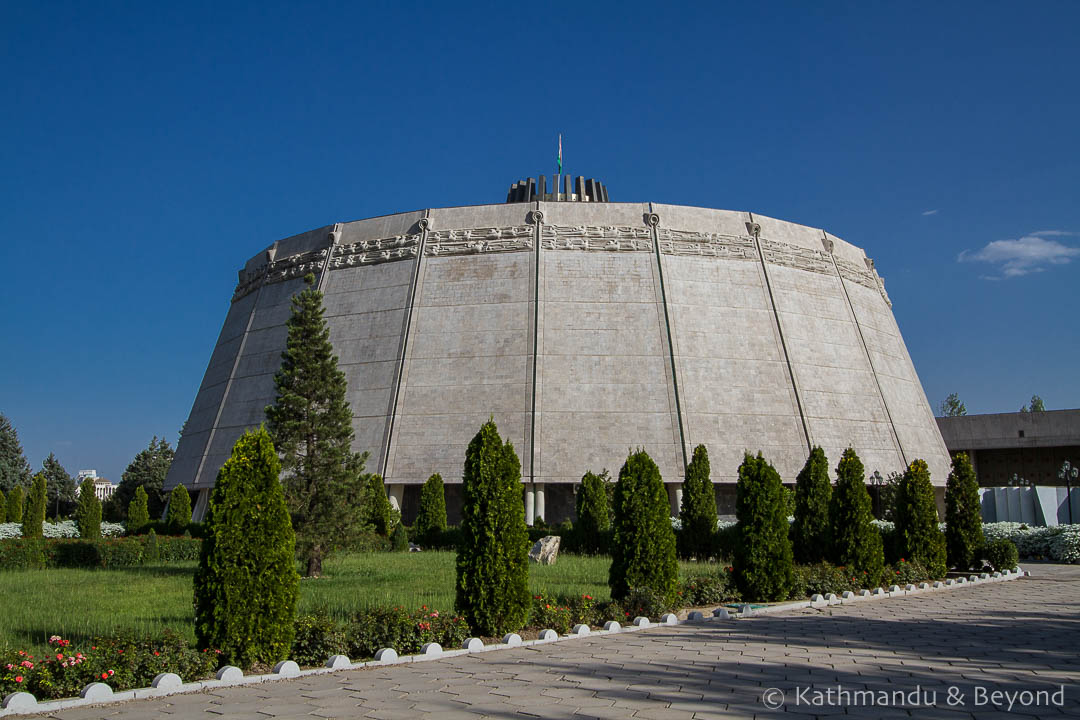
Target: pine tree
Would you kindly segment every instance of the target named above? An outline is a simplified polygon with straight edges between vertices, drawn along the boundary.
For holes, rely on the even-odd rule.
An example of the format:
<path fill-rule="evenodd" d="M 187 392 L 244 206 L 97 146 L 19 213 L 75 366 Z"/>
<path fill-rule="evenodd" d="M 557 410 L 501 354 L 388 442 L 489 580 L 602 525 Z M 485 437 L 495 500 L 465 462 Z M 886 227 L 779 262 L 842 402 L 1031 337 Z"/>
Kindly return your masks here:
<path fill-rule="evenodd" d="M 705 560 L 710 557 L 717 528 L 718 516 L 713 485 L 710 475 L 710 465 L 707 450 L 704 445 L 698 445 L 693 452 L 691 461 L 687 467 L 680 512 L 682 528 L 678 539 L 680 554 L 685 558 L 695 557 L 700 560 Z"/>
<path fill-rule="evenodd" d="M 944 577 L 947 570 L 947 561 L 945 537 L 938 527 L 939 518 L 933 489 L 927 464 L 922 459 L 916 459 L 908 467 L 899 486 L 895 514 L 895 533 L 897 553 L 908 560 L 918 560 L 934 578 Z"/>
<path fill-rule="evenodd" d="M 795 581 L 794 565 L 787 518 L 782 495 L 783 488 L 779 474 L 760 454 L 754 457 L 747 453 L 740 467 L 736 491 L 736 515 L 738 523 L 738 538 L 733 561 L 733 570 L 736 582 L 744 599 L 766 601 L 786 599 L 792 591 Z"/>
<path fill-rule="evenodd" d="M 609 535 L 611 527 L 611 505 L 609 501 L 610 494 L 608 488 L 612 485 L 606 469 L 598 475 L 586 471 L 576 493 L 576 514 L 577 520 L 574 526 L 574 530 L 577 537 L 580 551 L 593 554 L 606 553 L 609 548 Z"/>
<path fill-rule="evenodd" d="M 46 479 L 43 473 L 40 472 L 34 475 L 31 491 L 27 502 L 22 525 L 22 537 L 27 538 L 41 538 L 43 534 L 42 524 L 44 524 L 47 501 L 47 488 Z"/>
<path fill-rule="evenodd" d="M 814 447 L 796 480 L 794 518 L 791 530 L 794 555 L 797 562 L 808 564 L 821 562 L 830 554 L 829 505 L 832 494 L 832 487 L 828 473 L 828 460 L 822 448 Z"/>
<path fill-rule="evenodd" d="M 982 529 L 981 506 L 978 483 L 974 469 L 966 453 L 956 453 L 952 459 L 952 468 L 947 480 L 945 499 L 946 543 L 948 564 L 960 570 L 966 570 L 974 566 L 979 549 L 985 543 Z"/>
<path fill-rule="evenodd" d="M 143 487 L 147 497 L 147 509 L 150 518 L 161 519 L 165 504 L 163 485 L 174 457 L 174 450 L 165 439 L 154 436 L 145 450 L 139 451 L 123 473 L 121 480 L 113 494 L 106 502 L 103 510 L 106 517 L 116 522 L 126 517 L 127 510 L 139 487 Z"/>
<path fill-rule="evenodd" d="M 416 537 L 421 544 L 431 544 L 447 527 L 447 519 L 444 484 L 440 474 L 436 473 L 431 476 L 422 487 L 418 514 L 413 527 Z"/>
<path fill-rule="evenodd" d="M 24 504 L 24 494 L 21 486 L 17 486 L 9 491 L 7 498 L 7 521 L 14 523 L 21 523 L 23 518 Z"/>
<path fill-rule="evenodd" d="M 0 523 L 7 523 L 7 503 L 3 491 L 0 491 Z"/>
<path fill-rule="evenodd" d="M 194 583 L 196 633 L 200 647 L 222 650 L 222 661 L 245 668 L 257 662 L 269 664 L 286 658 L 292 646 L 299 582 L 295 561 L 295 537 L 279 480 L 280 464 L 268 434 L 263 428 L 245 433 L 236 443 L 230 456 L 219 472 L 209 503 L 206 521 L 207 530 Z"/>
<path fill-rule="evenodd" d="M 24 455 L 15 428 L 6 416 L 0 413 L 0 491 L 8 493 L 17 486 L 26 489 L 31 486 L 31 468 Z"/>
<path fill-rule="evenodd" d="M 625 600 L 633 589 L 649 589 L 670 604 L 675 600 L 678 577 L 678 563 L 676 553 L 676 542 L 670 519 L 670 507 L 665 487 L 658 466 L 643 449 L 629 455 L 620 471 L 614 494 L 614 515 L 609 582 L 612 599 Z"/>
<path fill-rule="evenodd" d="M 528 533 L 525 521 L 519 459 L 511 443 L 502 441 L 494 421 L 489 419 L 480 429 L 467 448 L 461 489 L 463 506 L 456 566 L 456 607 L 476 634 L 495 636 L 520 629 L 527 619 L 531 600 L 528 585 Z"/>
<path fill-rule="evenodd" d="M 352 413 L 346 399 L 346 377 L 338 368 L 324 314 L 322 293 L 314 287 L 315 277 L 309 273 L 304 279 L 308 287 L 292 298 L 292 315 L 287 322 L 288 336 L 281 366 L 274 378 L 277 393 L 275 404 L 266 408 L 267 428 L 281 459 L 285 497 L 295 530 L 298 553 L 306 565 L 305 575 L 315 577 L 321 574 L 323 560 L 335 550 L 350 544 L 365 527 L 362 519 L 364 490 L 362 474 L 367 455 L 352 452 Z"/>
<path fill-rule="evenodd" d="M 393 528 L 392 517 L 392 508 L 385 485 L 381 476 L 377 474 L 367 474 L 365 478 L 363 516 L 363 522 L 373 528 L 374 532 L 384 537 L 389 537 Z"/>
<path fill-rule="evenodd" d="M 126 533 L 130 535 L 137 534 L 141 529 L 150 524 L 150 516 L 148 510 L 148 494 L 143 486 L 138 486 L 135 491 L 133 500 L 129 503 L 127 516 Z"/>
<path fill-rule="evenodd" d="M 100 539 L 101 535 L 102 507 L 100 502 L 95 493 L 94 482 L 91 478 L 86 478 L 81 485 L 79 491 L 78 505 L 76 511 L 76 522 L 81 538 L 89 540 Z"/>
<path fill-rule="evenodd" d="M 851 570 L 853 577 L 862 577 L 867 587 L 875 586 L 882 580 L 884 557 L 881 535 L 872 523 L 871 499 L 866 487 L 864 466 L 853 448 L 847 448 L 836 468 L 837 482 L 829 503 L 829 527 L 832 543 L 831 562 Z"/>
<path fill-rule="evenodd" d="M 76 498 L 77 489 L 73 478 L 55 457 L 52 452 L 43 462 L 42 472 L 46 478 L 48 492 L 47 511 L 52 513 L 54 518 L 58 519 L 63 514 L 69 513 Z"/>
<path fill-rule="evenodd" d="M 191 522 L 192 511 L 190 495 L 186 487 L 182 485 L 176 485 L 171 492 L 167 510 L 166 521 L 170 533 L 178 535 L 184 531 Z"/>

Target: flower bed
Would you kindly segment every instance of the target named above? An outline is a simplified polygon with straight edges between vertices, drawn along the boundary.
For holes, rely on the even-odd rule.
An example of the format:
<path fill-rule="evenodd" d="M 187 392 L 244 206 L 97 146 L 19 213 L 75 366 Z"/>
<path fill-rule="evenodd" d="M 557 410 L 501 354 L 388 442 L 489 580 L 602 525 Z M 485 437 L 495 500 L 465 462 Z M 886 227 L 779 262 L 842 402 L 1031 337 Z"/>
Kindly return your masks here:
<path fill-rule="evenodd" d="M 58 523 L 44 522 L 42 526 L 44 538 L 79 538 L 80 534 L 74 520 L 65 520 Z M 0 523 L 0 540 L 22 538 L 22 523 Z M 101 522 L 102 536 L 107 538 L 112 537 L 122 537 L 125 533 L 125 526 L 119 523 Z"/>

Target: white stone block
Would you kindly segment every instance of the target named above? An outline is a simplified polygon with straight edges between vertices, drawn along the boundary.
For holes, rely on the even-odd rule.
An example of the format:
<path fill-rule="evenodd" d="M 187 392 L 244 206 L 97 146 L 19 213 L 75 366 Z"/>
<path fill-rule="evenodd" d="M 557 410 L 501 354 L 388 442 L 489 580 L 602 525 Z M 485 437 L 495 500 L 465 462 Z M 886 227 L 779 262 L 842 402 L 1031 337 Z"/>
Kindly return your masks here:
<path fill-rule="evenodd" d="M 913 584 L 909 584 L 904 585 L 904 590 L 907 592 L 912 592 L 916 590 L 916 586 Z"/>
<path fill-rule="evenodd" d="M 636 616 L 633 621 L 633 625 L 642 628 L 647 628 L 651 626 L 651 622 L 647 617 L 641 616 Z"/>
<path fill-rule="evenodd" d="M 522 643 L 522 638 L 516 633 L 510 633 L 505 635 L 502 639 L 502 643 L 509 646 L 520 646 Z"/>
<path fill-rule="evenodd" d="M 967 584 L 969 582 L 968 578 L 961 577 L 961 578 L 956 579 L 956 584 L 963 585 L 963 584 Z"/>
<path fill-rule="evenodd" d="M 606 621 L 603 627 L 604 630 L 610 632 L 618 632 L 622 630 L 621 624 L 615 621 Z"/>
<path fill-rule="evenodd" d="M 399 657 L 395 649 L 391 648 L 382 648 L 375 653 L 374 659 L 379 662 L 395 662 Z"/>
<path fill-rule="evenodd" d="M 485 647 L 483 641 L 478 638 L 472 637 L 465 640 L 462 645 L 462 649 L 471 652 L 476 652 L 481 650 Z"/>
<path fill-rule="evenodd" d="M 990 579 L 990 574 L 984 572 L 979 575 L 979 579 L 985 580 Z"/>
<path fill-rule="evenodd" d="M 994 578 L 1000 578 L 1002 577 L 1002 573 L 1000 572 L 994 572 L 992 576 Z"/>
<path fill-rule="evenodd" d="M 160 673 L 152 679 L 151 687 L 162 692 L 171 692 L 177 690 L 182 686 L 183 682 L 180 676 L 174 673 Z"/>
<path fill-rule="evenodd" d="M 588 625 L 582 624 L 578 624 L 573 627 L 572 633 L 573 635 L 582 636 L 590 634 L 590 629 Z"/>
<path fill-rule="evenodd" d="M 921 582 L 917 587 L 921 590 L 926 590 L 930 588 L 930 587 L 929 583 L 925 582 Z"/>
<path fill-rule="evenodd" d="M 692 622 L 697 622 L 702 621 L 706 618 L 703 613 L 699 611 L 691 611 L 687 617 L 687 621 Z"/>
<path fill-rule="evenodd" d="M 739 611 L 742 616 L 748 616 L 753 614 L 753 609 L 751 605 L 747 603 L 743 603 L 745 604 L 740 605 Z"/>
<path fill-rule="evenodd" d="M 836 594 L 832 593 L 828 593 L 825 597 L 826 603 L 833 604 L 838 602 L 838 598 Z"/>
<path fill-rule="evenodd" d="M 813 604 L 825 602 L 825 598 L 820 594 L 815 594 L 811 596 L 810 602 Z"/>
<path fill-rule="evenodd" d="M 274 664 L 273 673 L 280 676 L 289 677 L 293 677 L 299 675 L 300 669 L 297 663 L 291 660 L 284 660 Z"/>
<path fill-rule="evenodd" d="M 215 676 L 217 680 L 227 683 L 236 683 L 242 681 L 244 676 L 243 672 L 240 668 L 233 666 L 224 666 L 218 670 Z"/>
<path fill-rule="evenodd" d="M 660 620 L 660 624 L 669 625 L 674 625 L 678 623 L 677 616 L 672 613 L 667 613 L 662 616 Z"/>
<path fill-rule="evenodd" d="M 899 586 L 894 584 L 889 587 L 889 593 L 898 593 L 902 590 Z"/>
<path fill-rule="evenodd" d="M 328 659 L 325 664 L 325 668 L 338 669 L 347 667 L 351 665 L 351 661 L 347 656 L 339 654 L 335 654 Z"/>
<path fill-rule="evenodd" d="M 7 695 L 0 704 L 0 708 L 14 712 L 22 710 L 33 710 L 37 705 L 37 700 L 32 694 L 25 692 L 12 692 Z"/>
<path fill-rule="evenodd" d="M 80 694 L 80 698 L 93 701 L 102 701 L 107 700 L 113 696 L 113 689 L 108 685 L 101 682 L 93 682 L 84 687 Z"/>
<path fill-rule="evenodd" d="M 936 589 L 943 588 L 946 584 L 941 581 L 935 581 L 932 587 Z"/>
<path fill-rule="evenodd" d="M 872 596 L 877 597 L 882 597 L 886 595 L 886 591 L 883 588 L 879 587 L 873 590 Z"/>
<path fill-rule="evenodd" d="M 539 640 L 543 642 L 549 642 L 557 640 L 559 636 L 555 630 L 551 629 L 544 629 L 539 634 Z"/>
<path fill-rule="evenodd" d="M 871 597 L 872 594 L 870 590 L 865 588 L 858 591 L 859 598 L 860 597 Z"/>
<path fill-rule="evenodd" d="M 849 590 L 843 592 L 841 597 L 846 600 L 854 599 L 856 596 L 854 592 Z"/>
<path fill-rule="evenodd" d="M 437 656 L 443 654 L 443 649 L 439 643 L 431 642 L 423 644 L 420 654 L 426 656 Z"/>
<path fill-rule="evenodd" d="M 727 620 L 731 618 L 731 616 L 727 608 L 718 608 L 713 611 L 713 617 L 720 619 Z"/>

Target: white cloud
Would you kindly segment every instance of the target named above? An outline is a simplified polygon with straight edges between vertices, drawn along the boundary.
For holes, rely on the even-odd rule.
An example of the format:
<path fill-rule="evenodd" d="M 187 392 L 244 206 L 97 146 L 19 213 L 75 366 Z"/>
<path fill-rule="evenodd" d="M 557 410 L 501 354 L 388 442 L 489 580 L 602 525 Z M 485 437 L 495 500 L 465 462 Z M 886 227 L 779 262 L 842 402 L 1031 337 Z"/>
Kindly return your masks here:
<path fill-rule="evenodd" d="M 1060 265 L 1069 263 L 1073 258 L 1080 256 L 1080 248 L 1069 246 L 1055 240 L 1046 238 L 1070 236 L 1074 233 L 1056 230 L 1045 230 L 1031 233 L 1015 240 L 1006 240 L 992 241 L 980 250 L 975 251 L 965 250 L 957 258 L 959 262 L 985 262 L 998 266 L 1003 277 L 1016 277 L 1047 270 L 1048 265 Z M 985 276 L 980 276 L 986 279 L 998 279 Z"/>
<path fill-rule="evenodd" d="M 932 210 L 927 210 L 922 212 L 921 215 L 924 216 L 930 216 L 935 215 L 939 213 L 939 209 L 930 209 Z"/>

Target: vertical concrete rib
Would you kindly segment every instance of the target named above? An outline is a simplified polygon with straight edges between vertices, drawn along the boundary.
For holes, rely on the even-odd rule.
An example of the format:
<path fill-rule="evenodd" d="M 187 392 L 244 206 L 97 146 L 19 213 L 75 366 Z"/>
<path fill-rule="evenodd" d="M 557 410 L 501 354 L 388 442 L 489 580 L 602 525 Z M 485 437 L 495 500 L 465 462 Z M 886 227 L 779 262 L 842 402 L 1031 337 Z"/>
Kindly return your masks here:
<path fill-rule="evenodd" d="M 408 344 L 416 301 L 416 296 L 421 270 L 430 218 L 430 209 L 426 209 L 424 217 L 418 220 L 420 236 L 417 246 L 417 255 L 405 309 L 398 355 L 398 361 L 391 387 L 390 399 L 388 409 L 388 420 L 382 445 L 382 456 L 380 460 L 379 474 L 385 479 L 389 463 L 393 439 L 393 433 L 400 397 L 404 389 L 405 364 L 407 360 Z"/>
<path fill-rule="evenodd" d="M 668 353 L 671 370 L 672 386 L 674 396 L 679 436 L 680 454 L 682 459 L 683 473 L 685 478 L 688 463 L 685 433 L 674 352 L 674 342 L 662 266 L 658 231 L 659 217 L 654 211 L 654 204 L 650 202 L 648 219 L 652 238 L 657 269 Z"/>
<path fill-rule="evenodd" d="M 835 256 L 829 248 L 829 253 L 837 279 L 842 289 L 846 305 L 853 323 L 856 329 L 860 344 L 868 361 L 869 367 L 874 379 L 876 387 L 888 420 L 892 438 L 899 455 L 905 466 L 909 463 L 886 400 L 880 380 L 870 352 L 844 280 L 839 270 Z M 823 234 L 823 239 L 828 243 L 828 238 Z"/>
<path fill-rule="evenodd" d="M 538 362 L 538 333 L 540 313 L 539 304 L 539 293 L 540 265 L 541 257 L 540 253 L 542 234 L 543 214 L 539 209 L 539 202 L 537 202 L 533 213 L 533 220 L 535 225 L 534 246 L 533 308 L 532 321 L 533 326 L 532 349 L 531 397 L 530 406 L 530 449 L 529 480 L 530 484 L 535 483 L 536 429 L 537 366 Z"/>
<path fill-rule="evenodd" d="M 800 395 L 798 383 L 786 344 L 783 329 L 783 324 L 776 303 L 760 238 L 760 232 L 756 229 L 752 233 L 760 262 L 770 303 L 772 307 L 785 363 L 788 369 L 793 391 L 803 427 L 808 450 L 812 450 L 813 446 L 809 426 Z M 757 226 L 752 213 L 748 213 L 752 225 Z"/>

